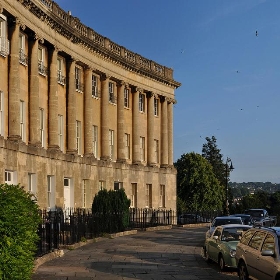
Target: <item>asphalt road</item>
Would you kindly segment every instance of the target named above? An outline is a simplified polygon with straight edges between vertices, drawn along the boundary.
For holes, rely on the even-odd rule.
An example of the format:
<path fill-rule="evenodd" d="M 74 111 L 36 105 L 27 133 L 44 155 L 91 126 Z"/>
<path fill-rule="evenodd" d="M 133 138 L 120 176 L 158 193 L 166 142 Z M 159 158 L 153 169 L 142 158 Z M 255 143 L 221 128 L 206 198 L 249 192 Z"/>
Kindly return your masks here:
<path fill-rule="evenodd" d="M 202 248 L 206 230 L 206 226 L 194 228 L 186 228 L 178 227 L 172 229 L 144 232 L 138 231 L 137 234 L 105 239 L 94 243 L 87 244 L 79 248 L 65 252 L 64 256 L 49 261 L 41 265 L 33 275 L 32 280 L 105 280 L 130 280 L 134 279 L 145 280 L 233 280 L 238 279 L 236 271 L 230 270 L 221 273 L 217 264 L 212 263 L 208 264 L 203 258 L 202 253 Z"/>

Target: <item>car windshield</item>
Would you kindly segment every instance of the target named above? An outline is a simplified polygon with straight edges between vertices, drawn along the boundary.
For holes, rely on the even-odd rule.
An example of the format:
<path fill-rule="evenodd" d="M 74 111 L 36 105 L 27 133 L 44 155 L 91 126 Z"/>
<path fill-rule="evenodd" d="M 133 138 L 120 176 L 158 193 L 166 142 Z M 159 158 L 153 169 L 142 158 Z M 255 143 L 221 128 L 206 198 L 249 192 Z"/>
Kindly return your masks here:
<path fill-rule="evenodd" d="M 254 217 L 263 217 L 263 211 L 246 211 L 246 213 Z"/>
<path fill-rule="evenodd" d="M 216 222 L 214 224 L 215 228 L 217 226 L 228 224 L 242 224 L 242 223 L 241 219 L 218 219 L 214 221 Z"/>
<path fill-rule="evenodd" d="M 224 229 L 222 235 L 221 240 L 226 241 L 239 241 L 239 237 L 241 236 L 243 232 L 249 229 L 251 227 L 246 228 L 242 227 L 236 227 L 232 228 L 228 228 Z"/>

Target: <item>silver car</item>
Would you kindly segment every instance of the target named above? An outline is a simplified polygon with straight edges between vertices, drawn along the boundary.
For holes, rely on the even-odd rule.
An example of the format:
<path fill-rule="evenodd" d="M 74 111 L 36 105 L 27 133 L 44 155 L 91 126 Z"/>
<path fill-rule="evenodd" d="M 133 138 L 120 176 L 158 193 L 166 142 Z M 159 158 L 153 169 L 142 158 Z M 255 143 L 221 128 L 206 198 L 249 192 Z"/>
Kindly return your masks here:
<path fill-rule="evenodd" d="M 216 217 L 212 222 L 209 227 L 209 229 L 206 233 L 206 239 L 210 237 L 217 226 L 219 226 L 229 224 L 243 224 L 242 221 L 243 220 L 239 217 L 225 216 L 218 216 L 220 217 Z"/>
<path fill-rule="evenodd" d="M 251 279 L 248 277 L 253 277 L 260 280 L 280 280 L 280 253 L 279 249 L 280 237 L 280 227 L 274 227 L 266 228 L 263 227 L 259 228 L 252 228 L 246 231 L 243 235 L 241 239 L 236 248 L 236 253 L 235 257 L 238 270 L 239 280 L 246 280 Z"/>

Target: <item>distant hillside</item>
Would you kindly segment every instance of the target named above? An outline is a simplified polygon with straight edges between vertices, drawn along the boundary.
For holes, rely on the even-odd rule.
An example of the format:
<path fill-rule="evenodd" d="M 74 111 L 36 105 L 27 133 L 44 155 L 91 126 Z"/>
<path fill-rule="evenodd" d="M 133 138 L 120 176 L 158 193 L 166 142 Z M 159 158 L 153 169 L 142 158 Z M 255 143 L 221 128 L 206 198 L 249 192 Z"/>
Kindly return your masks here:
<path fill-rule="evenodd" d="M 280 182 L 279 184 L 268 182 L 262 183 L 264 182 L 246 182 L 248 183 L 242 182 L 244 183 L 229 182 L 229 186 L 230 190 L 231 193 L 234 198 L 239 197 L 241 197 L 251 193 L 255 193 L 257 191 L 264 191 L 269 193 L 273 193 L 279 191 L 280 191 Z"/>

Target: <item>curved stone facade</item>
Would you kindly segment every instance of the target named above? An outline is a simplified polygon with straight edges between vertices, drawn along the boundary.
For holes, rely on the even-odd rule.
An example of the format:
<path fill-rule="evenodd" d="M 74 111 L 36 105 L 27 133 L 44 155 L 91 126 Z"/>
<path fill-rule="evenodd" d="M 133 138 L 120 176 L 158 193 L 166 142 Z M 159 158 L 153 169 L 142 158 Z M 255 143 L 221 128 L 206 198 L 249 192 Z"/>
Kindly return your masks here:
<path fill-rule="evenodd" d="M 102 188 L 113 189 L 124 188 L 131 201 L 131 207 L 146 207 L 176 209 L 176 171 L 173 165 L 173 105 L 175 101 L 174 91 L 181 84 L 173 80 L 173 70 L 132 52 L 100 35 L 60 8 L 55 2 L 47 0 L 3 0 L 0 6 L 0 106 L 0 164 L 3 171 L 0 175 L 0 182 L 20 184 L 36 195 L 40 207 L 81 207 L 90 208 L 94 195 Z"/>

